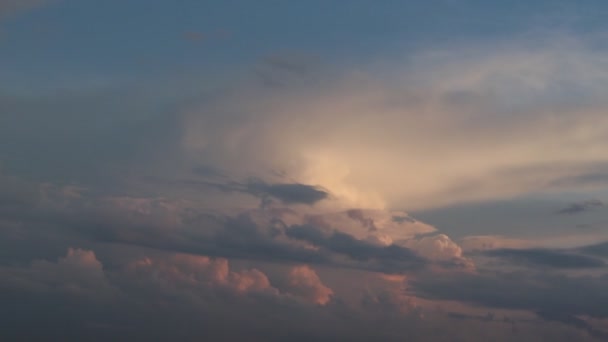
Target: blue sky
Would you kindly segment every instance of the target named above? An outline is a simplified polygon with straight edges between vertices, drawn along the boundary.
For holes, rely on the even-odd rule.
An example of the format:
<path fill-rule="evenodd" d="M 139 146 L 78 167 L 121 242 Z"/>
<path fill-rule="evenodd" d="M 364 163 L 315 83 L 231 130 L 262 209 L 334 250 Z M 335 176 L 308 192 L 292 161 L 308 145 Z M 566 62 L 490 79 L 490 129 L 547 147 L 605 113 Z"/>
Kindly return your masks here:
<path fill-rule="evenodd" d="M 607 339 L 608 231 L 608 44 L 608 4 L 602 1 L 512 1 L 452 0 L 406 1 L 184 1 L 0 0 L 0 175 L 0 288 L 0 299 L 14 309 L 10 317 L 1 317 L 11 338 L 47 340 L 120 339 L 249 340 L 399 340 L 405 337 L 426 341 L 479 340 L 513 341 L 599 341 Z"/>
<path fill-rule="evenodd" d="M 266 55 L 283 51 L 294 51 L 314 55 L 325 61 L 337 63 L 348 63 L 377 58 L 405 58 L 412 52 L 424 47 L 445 46 L 476 42 L 501 42 L 536 31 L 547 33 L 557 30 L 587 35 L 602 29 L 606 5 L 599 1 L 520 1 L 499 3 L 482 1 L 384 1 L 372 4 L 368 1 L 350 1 L 348 5 L 338 1 L 317 1 L 301 3 L 273 1 L 262 2 L 234 1 L 181 1 L 178 5 L 162 1 L 108 1 L 101 6 L 95 1 L 65 1 L 50 2 L 40 9 L 11 16 L 3 23 L 2 62 L 3 73 L 18 72 L 32 77 L 33 83 L 44 83 L 44 79 L 65 79 L 68 72 L 75 82 L 95 78 L 133 78 L 166 77 L 166 72 L 198 72 L 234 68 L 245 63 L 252 63 Z M 193 31 L 205 38 L 194 43 L 186 38 Z"/>

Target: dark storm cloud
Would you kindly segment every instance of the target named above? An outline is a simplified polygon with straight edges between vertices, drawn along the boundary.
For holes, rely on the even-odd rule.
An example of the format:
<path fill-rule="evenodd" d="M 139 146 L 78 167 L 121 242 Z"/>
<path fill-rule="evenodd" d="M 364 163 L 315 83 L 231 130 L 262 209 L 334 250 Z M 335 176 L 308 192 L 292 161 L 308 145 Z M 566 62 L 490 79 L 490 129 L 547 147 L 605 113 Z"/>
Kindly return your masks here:
<path fill-rule="evenodd" d="M 569 251 L 542 249 L 496 249 L 487 251 L 483 253 L 488 256 L 505 259 L 517 263 L 529 266 L 543 266 L 560 269 L 602 268 L 607 264 L 601 259 L 589 256 L 577 254 Z"/>
<path fill-rule="evenodd" d="M 595 199 L 585 201 L 576 203 L 572 203 L 569 205 L 557 211 L 557 213 L 562 214 L 577 214 L 585 212 L 597 208 L 605 206 L 602 201 Z"/>

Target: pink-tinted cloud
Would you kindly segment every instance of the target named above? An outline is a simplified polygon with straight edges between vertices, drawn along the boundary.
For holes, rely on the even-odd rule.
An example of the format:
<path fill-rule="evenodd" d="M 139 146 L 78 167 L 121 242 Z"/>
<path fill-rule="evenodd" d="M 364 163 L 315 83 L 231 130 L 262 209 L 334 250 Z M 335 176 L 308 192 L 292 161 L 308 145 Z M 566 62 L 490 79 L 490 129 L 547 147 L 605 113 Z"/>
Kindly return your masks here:
<path fill-rule="evenodd" d="M 289 292 L 293 294 L 304 298 L 319 305 L 325 305 L 330 301 L 334 293 L 332 289 L 324 285 L 315 271 L 310 267 L 306 265 L 303 265 L 292 268 L 288 276 Z"/>
<path fill-rule="evenodd" d="M 231 271 L 228 260 L 221 258 L 214 259 L 204 256 L 179 254 L 166 259 L 155 259 L 145 258 L 132 263 L 129 268 L 132 273 L 148 278 L 163 288 L 178 291 L 188 291 L 196 295 L 197 292 L 201 294 L 212 289 L 229 291 L 236 294 L 259 293 L 278 294 L 278 290 L 272 287 L 266 275 L 257 269 L 238 271 Z"/>

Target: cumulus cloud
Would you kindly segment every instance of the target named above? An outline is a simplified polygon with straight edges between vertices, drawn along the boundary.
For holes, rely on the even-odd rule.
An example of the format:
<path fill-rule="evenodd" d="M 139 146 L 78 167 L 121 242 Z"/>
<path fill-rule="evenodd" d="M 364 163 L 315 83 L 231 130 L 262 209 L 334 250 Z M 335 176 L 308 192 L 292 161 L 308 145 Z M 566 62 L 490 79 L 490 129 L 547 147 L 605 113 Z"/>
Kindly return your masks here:
<path fill-rule="evenodd" d="M 438 260 L 447 261 L 455 259 L 463 259 L 463 255 L 461 247 L 444 234 L 439 234 L 432 236 L 425 236 L 421 238 L 406 241 L 405 244 L 420 255 L 431 260 Z"/>
<path fill-rule="evenodd" d="M 288 276 L 289 292 L 299 295 L 319 305 L 325 305 L 330 301 L 333 294 L 333 290 L 324 285 L 314 270 L 310 267 L 306 265 L 301 266 L 297 266 L 291 269 Z"/>
<path fill-rule="evenodd" d="M 334 212 L 314 209 L 296 210 L 292 208 L 275 206 L 267 208 L 220 210 L 201 207 L 195 202 L 154 197 L 148 198 L 125 196 L 92 196 L 77 191 L 72 187 L 44 186 L 44 196 L 35 197 L 34 205 L 26 205 L 14 213 L 14 219 L 36 230 L 41 220 L 48 224 L 55 225 L 58 232 L 103 243 L 120 243 L 153 248 L 169 251 L 221 257 L 250 258 L 260 260 L 284 260 L 303 263 L 340 265 L 351 268 L 358 268 L 395 273 L 418 270 L 430 263 L 459 260 L 464 262 L 458 247 L 445 234 L 434 237 L 416 238 L 421 234 L 435 233 L 435 228 L 414 219 L 400 211 L 365 210 L 357 209 Z"/>
<path fill-rule="evenodd" d="M 367 73 L 333 73 L 315 87 L 305 83 L 270 88 L 255 81 L 203 100 L 184 113 L 150 123 L 139 136 L 137 123 L 103 146 L 101 160 L 87 148 L 44 161 L 65 178 L 63 157 L 96 162 L 69 170 L 80 179 L 89 179 L 91 190 L 79 186 L 31 185 L 8 177 L 0 178 L 0 209 L 4 226 L 51 231 L 103 245 L 141 247 L 173 256 L 140 258 L 122 271 L 107 272 L 91 251 L 72 249 L 58 262 L 38 261 L 23 270 L 4 269 L 11 284 L 26 284 L 33 288 L 67 288 L 66 292 L 94 293 L 100 285 L 113 281 L 134 300 L 159 299 L 152 306 L 139 303 L 138 310 L 168 307 L 181 313 L 201 313 L 184 302 L 212 304 L 204 315 L 212 321 L 243 308 L 281 319 L 281 305 L 292 309 L 292 324 L 304 316 L 312 323 L 330 317 L 347 327 L 363 320 L 338 297 L 339 288 L 324 283 L 310 266 L 296 266 L 288 272 L 286 286 L 277 286 L 258 268 L 238 270 L 225 258 L 241 258 L 253 262 L 306 264 L 412 276 L 413 293 L 432 300 L 458 300 L 491 307 L 543 312 L 546 320 L 583 314 L 606 318 L 606 311 L 599 306 L 606 277 L 575 278 L 554 274 L 497 274 L 482 270 L 450 273 L 449 277 L 435 274 L 435 265 L 469 271 L 476 268 L 465 252 L 489 250 L 481 255 L 514 262 L 538 272 L 537 266 L 558 270 L 601 269 L 605 262 L 582 252 L 528 249 L 527 242 L 495 236 L 471 237 L 455 242 L 437 229 L 393 208 L 426 209 L 470 201 L 503 198 L 531 193 L 582 189 L 606 185 L 607 166 L 605 136 L 608 131 L 605 100 L 600 95 L 608 86 L 602 52 L 574 43 L 495 53 L 479 49 L 429 52 L 402 65 L 387 65 L 377 78 Z M 412 312 L 416 306 L 401 277 L 402 287 L 365 294 L 361 303 L 371 314 Z M 17 117 L 7 116 L 6 142 L 19 135 L 16 144 L 0 144 L 23 149 L 26 160 L 40 152 L 28 152 L 31 137 L 49 126 L 44 122 L 31 131 L 28 120 L 11 123 Z M 107 189 L 94 178 L 103 172 L 90 165 L 120 164 L 136 154 L 135 178 L 122 173 L 112 189 Z M 94 138 L 74 145 L 97 125 L 68 133 L 68 139 L 50 150 L 64 152 L 97 144 Z M 305 70 L 280 60 L 271 60 L 266 63 L 291 75 Z M 400 315 L 381 334 L 403 337 Z M 239 318 L 255 333 L 255 320 L 244 309 Z M 597 204 L 591 203 L 565 208 L 567 212 L 581 212 Z M 603 244 L 585 249 L 590 254 L 604 252 Z M 592 301 L 577 294 L 581 290 L 596 297 Z M 113 127 L 95 137 L 112 137 Z M 356 317 L 347 324 L 338 317 Z M 22 134 L 7 134 L 16 126 Z"/>
<path fill-rule="evenodd" d="M 161 289 L 171 291 L 177 294 L 186 292 L 195 295 L 199 292 L 204 293 L 210 289 L 226 289 L 238 294 L 253 293 L 257 292 L 261 293 L 278 294 L 278 290 L 272 287 L 266 275 L 257 269 L 245 270 L 238 272 L 230 271 L 228 260 L 222 258 L 214 259 L 204 256 L 180 254 L 172 256 L 167 260 L 154 260 L 147 258 L 133 262 L 129 266 L 129 271 L 139 276 L 158 285 Z"/>
<path fill-rule="evenodd" d="M 482 334 L 500 337 L 515 324 L 511 322 L 483 321 L 492 326 L 479 326 L 474 319 L 456 323 L 453 314 L 422 310 L 411 296 L 405 295 L 407 282 L 404 276 L 386 275 L 380 276 L 386 284 L 393 284 L 359 294 L 362 301 L 351 307 L 339 295 L 341 291 L 331 289 L 322 283 L 314 270 L 308 266 L 297 266 L 286 269 L 285 284 L 273 285 L 264 272 L 249 267 L 237 269 L 227 259 L 195 255 L 158 253 L 148 250 L 152 255 L 127 262 L 125 266 L 105 269 L 91 250 L 71 249 L 66 256 L 55 262 L 39 261 L 40 266 L 25 267 L 11 266 L 11 273 L 3 267 L 0 281 L 2 301 L 14 309 L 10 316 L 5 317 L 6 328 L 4 336 L 34 339 L 79 339 L 93 335 L 93 340 L 152 339 L 168 339 L 178 337 L 183 340 L 226 340 L 259 338 L 270 341 L 293 340 L 327 340 L 346 339 L 354 341 L 380 338 L 387 341 L 400 340 L 406 337 L 416 341 L 465 339 Z M 91 272 L 98 281 L 103 277 L 104 281 L 117 290 L 113 296 L 103 296 L 99 290 L 89 292 L 96 300 L 86 300 L 76 291 L 41 291 L 12 282 L 7 274 L 27 274 L 29 279 L 50 288 L 49 277 L 40 276 L 40 269 L 47 269 L 57 289 L 61 284 L 72 288 L 74 283 L 61 270 L 77 273 Z M 565 334 L 564 341 L 577 336 L 575 330 L 536 323 L 531 324 L 521 323 L 508 336 L 528 337 L 531 341 L 540 336 Z M 362 281 L 357 276 L 348 281 Z M 38 329 L 25 329 L 34 324 Z M 587 339 L 579 336 L 578 341 Z M 370 331 L 370 324 L 376 328 Z"/>

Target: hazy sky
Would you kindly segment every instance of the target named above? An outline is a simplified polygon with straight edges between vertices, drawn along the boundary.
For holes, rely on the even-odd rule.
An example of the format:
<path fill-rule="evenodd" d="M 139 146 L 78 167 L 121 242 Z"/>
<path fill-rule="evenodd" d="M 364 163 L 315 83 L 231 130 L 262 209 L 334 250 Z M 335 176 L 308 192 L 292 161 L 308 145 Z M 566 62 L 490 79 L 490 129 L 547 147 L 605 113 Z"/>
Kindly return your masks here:
<path fill-rule="evenodd" d="M 278 1 L 0 0 L 0 302 L 6 309 L 0 318 L 0 340 L 51 340 L 321 341 L 599 341 L 608 339 L 608 35 L 608 4 L 603 1 L 360 0 Z"/>

